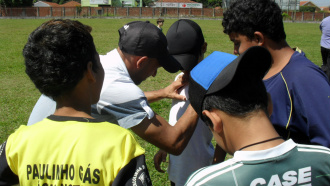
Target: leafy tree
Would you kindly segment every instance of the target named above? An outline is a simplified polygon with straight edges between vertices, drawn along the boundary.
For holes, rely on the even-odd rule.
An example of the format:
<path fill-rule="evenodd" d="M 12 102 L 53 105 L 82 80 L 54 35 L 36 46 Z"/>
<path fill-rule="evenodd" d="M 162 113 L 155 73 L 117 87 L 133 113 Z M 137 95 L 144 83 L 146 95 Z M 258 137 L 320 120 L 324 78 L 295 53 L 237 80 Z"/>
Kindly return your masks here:
<path fill-rule="evenodd" d="M 142 0 L 143 7 L 148 6 L 149 8 L 150 5 L 148 4 L 155 2 L 152 0 Z"/>
<path fill-rule="evenodd" d="M 120 0 L 111 0 L 112 4 L 111 2 L 112 7 L 121 7 L 122 5 Z"/>
<path fill-rule="evenodd" d="M 203 5 L 203 7 L 209 8 L 213 8 L 222 6 L 222 0 L 195 0 L 196 2 L 204 4 Z"/>
<path fill-rule="evenodd" d="M 299 9 L 301 12 L 315 12 L 316 8 L 317 7 L 307 6 L 300 6 Z"/>
<path fill-rule="evenodd" d="M 9 7 L 28 7 L 32 6 L 33 2 L 33 0 L 0 0 L 0 6 Z"/>

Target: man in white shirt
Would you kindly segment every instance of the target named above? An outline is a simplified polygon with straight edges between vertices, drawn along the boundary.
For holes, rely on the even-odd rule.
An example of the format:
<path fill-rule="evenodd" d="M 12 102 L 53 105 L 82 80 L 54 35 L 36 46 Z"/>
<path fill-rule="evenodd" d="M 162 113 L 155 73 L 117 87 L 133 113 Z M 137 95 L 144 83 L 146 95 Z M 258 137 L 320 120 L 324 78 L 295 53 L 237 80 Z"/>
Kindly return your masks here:
<path fill-rule="evenodd" d="M 186 99 L 185 97 L 177 94 L 176 90 L 186 84 L 182 77 L 167 87 L 161 90 L 144 93 L 137 85 L 150 76 L 156 76 L 158 67 L 162 67 L 169 72 L 173 73 L 178 71 L 182 67 L 168 54 L 166 37 L 157 27 L 149 22 L 133 21 L 125 25 L 119 29 L 120 40 L 118 48 L 111 51 L 105 55 L 100 57 L 101 63 L 104 68 L 105 72 L 104 82 L 101 93 L 100 101 L 92 107 L 92 113 L 93 117 L 104 119 L 110 122 L 116 123 L 125 128 L 129 128 L 143 139 L 164 150 L 172 154 L 179 154 L 183 151 L 195 129 L 198 118 L 196 113 L 190 105 L 187 110 L 175 126 L 171 126 L 164 118 L 153 112 L 148 103 L 164 98 Z M 52 104 L 41 104 L 37 103 L 30 117 L 30 120 L 39 121 L 48 116 L 46 112 L 54 105 Z M 42 97 L 37 101 L 41 103 L 50 98 Z"/>

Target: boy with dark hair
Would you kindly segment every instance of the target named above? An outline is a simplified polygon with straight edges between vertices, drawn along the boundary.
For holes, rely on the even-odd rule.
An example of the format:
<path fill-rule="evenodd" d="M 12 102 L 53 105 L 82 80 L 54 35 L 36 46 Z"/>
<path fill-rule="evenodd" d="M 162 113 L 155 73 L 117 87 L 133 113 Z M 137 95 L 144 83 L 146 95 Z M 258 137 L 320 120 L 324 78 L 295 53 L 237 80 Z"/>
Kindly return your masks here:
<path fill-rule="evenodd" d="M 240 0 L 235 2 L 225 11 L 222 24 L 224 29 L 224 33 L 228 34 L 230 39 L 234 44 L 234 54 L 240 54 L 252 46 L 261 46 L 268 49 L 272 57 L 272 65 L 263 79 L 266 88 L 273 100 L 273 113 L 270 119 L 278 133 L 285 139 L 293 139 L 296 143 L 311 144 L 317 144 L 330 147 L 330 123 L 330 116 L 329 112 L 330 108 L 330 86 L 326 76 L 319 67 L 314 64 L 309 60 L 303 54 L 293 50 L 286 41 L 286 37 L 283 24 L 282 12 L 279 6 L 273 0 Z"/>
<path fill-rule="evenodd" d="M 102 66 L 91 35 L 91 27 L 84 25 L 78 21 L 55 19 L 44 23 L 31 33 L 23 50 L 23 55 L 25 60 L 26 72 L 41 93 L 52 98 L 56 101 L 56 109 L 54 114 L 31 126 L 21 126 L 17 131 L 10 135 L 7 141 L 0 146 L 0 185 L 11 185 L 15 184 L 26 185 L 124 185 L 152 185 L 145 162 L 144 150 L 137 142 L 129 131 L 117 125 L 95 119 L 91 115 L 91 105 L 97 103 L 99 99 L 104 77 L 104 71 Z"/>
<path fill-rule="evenodd" d="M 170 154 L 169 157 L 168 176 L 172 186 L 183 186 L 190 175 L 192 173 L 202 167 L 210 165 L 214 162 L 222 162 L 227 154 L 217 145 L 215 150 L 212 143 L 212 133 L 206 126 L 201 119 L 199 119 L 195 130 L 191 138 L 183 152 L 178 156 Z M 189 77 L 190 72 L 198 63 L 204 59 L 204 54 L 207 49 L 207 43 L 205 42 L 202 30 L 198 24 L 191 20 L 181 19 L 172 24 L 167 33 L 166 37 L 167 39 L 169 52 L 172 56 L 181 66 L 183 72 L 177 75 L 176 79 L 183 75 Z M 184 113 L 190 104 L 188 93 L 189 88 L 189 84 L 180 89 L 179 94 L 188 97 L 186 101 L 173 100 L 168 123 L 174 126 Z M 154 157 L 155 168 L 160 172 L 165 172 L 160 169 L 160 163 L 166 161 L 167 152 L 160 150 Z"/>
<path fill-rule="evenodd" d="M 197 186 L 202 185 L 215 186 L 248 185 L 252 186 L 261 185 L 329 185 L 330 181 L 329 176 L 324 176 L 330 174 L 330 149 L 316 145 L 301 145 L 297 144 L 291 140 L 284 141 L 275 130 L 269 119 L 268 103 L 270 99 L 267 94 L 266 89 L 262 81 L 263 76 L 267 73 L 271 65 L 271 55 L 265 48 L 256 46 L 250 48 L 237 57 L 233 55 L 220 52 L 214 52 L 199 64 L 191 71 L 190 88 L 189 93 L 191 104 L 196 111 L 202 118 L 211 130 L 216 141 L 219 146 L 234 157 L 222 163 L 203 168 L 191 175 L 186 184 L 188 186 Z"/>
<path fill-rule="evenodd" d="M 165 19 L 159 18 L 158 18 L 157 21 L 157 27 L 162 31 L 163 31 L 162 26 L 163 28 L 164 20 Z"/>

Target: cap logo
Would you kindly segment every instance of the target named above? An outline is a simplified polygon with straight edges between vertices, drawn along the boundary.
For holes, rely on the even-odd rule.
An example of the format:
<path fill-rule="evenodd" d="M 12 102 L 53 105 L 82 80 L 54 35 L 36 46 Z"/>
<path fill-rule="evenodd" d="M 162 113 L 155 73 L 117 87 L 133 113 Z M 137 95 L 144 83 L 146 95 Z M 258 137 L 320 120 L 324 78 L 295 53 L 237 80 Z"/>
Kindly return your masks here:
<path fill-rule="evenodd" d="M 127 30 L 129 27 L 129 25 L 124 25 L 124 29 Z"/>

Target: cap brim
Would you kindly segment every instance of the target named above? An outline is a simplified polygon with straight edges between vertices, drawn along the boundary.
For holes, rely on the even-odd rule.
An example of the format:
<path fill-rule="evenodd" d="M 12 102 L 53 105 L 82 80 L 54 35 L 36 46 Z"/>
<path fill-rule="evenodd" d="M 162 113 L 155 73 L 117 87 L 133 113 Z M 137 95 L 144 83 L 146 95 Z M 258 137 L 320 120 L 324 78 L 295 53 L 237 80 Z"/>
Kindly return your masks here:
<path fill-rule="evenodd" d="M 196 55 L 190 54 L 180 54 L 176 55 L 172 55 L 173 58 L 181 65 L 181 69 L 183 70 L 190 71 L 197 65 L 198 61 L 198 59 Z"/>
<path fill-rule="evenodd" d="M 201 117 L 202 111 L 202 103 L 206 95 L 214 93 L 221 90 L 229 84 L 235 77 L 237 72 L 240 71 L 238 74 L 246 74 L 258 79 L 261 80 L 268 71 L 271 65 L 271 56 L 267 49 L 260 47 L 250 47 L 249 49 L 239 56 L 237 57 L 233 55 L 221 52 L 214 52 L 206 58 L 193 69 L 190 74 L 189 91 L 190 102 L 193 107 Z M 241 83 L 244 83 L 244 81 L 248 81 L 248 79 L 241 79 Z"/>
<path fill-rule="evenodd" d="M 181 68 L 181 66 L 175 58 L 169 55 L 165 56 L 167 57 L 157 58 L 160 65 L 167 71 L 171 73 L 175 73 L 178 72 Z"/>
<path fill-rule="evenodd" d="M 220 90 L 229 84 L 232 80 L 237 72 L 238 68 L 239 69 L 245 72 L 245 74 L 252 74 L 259 79 L 262 79 L 268 71 L 271 65 L 271 56 L 269 52 L 265 48 L 261 47 L 250 47 L 249 49 L 239 56 L 225 68 L 223 70 L 217 77 L 213 82 L 209 89 L 208 88 L 207 94 L 211 94 Z"/>

